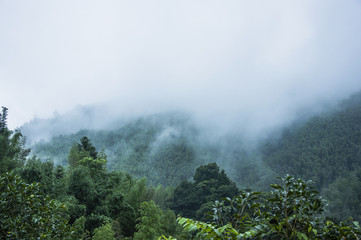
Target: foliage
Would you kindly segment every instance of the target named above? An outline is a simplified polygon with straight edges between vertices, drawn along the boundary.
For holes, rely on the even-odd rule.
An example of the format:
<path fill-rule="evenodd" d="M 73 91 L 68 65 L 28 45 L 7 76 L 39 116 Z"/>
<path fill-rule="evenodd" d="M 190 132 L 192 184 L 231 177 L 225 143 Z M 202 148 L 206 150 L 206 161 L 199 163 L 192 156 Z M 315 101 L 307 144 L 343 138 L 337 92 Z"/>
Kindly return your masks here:
<path fill-rule="evenodd" d="M 361 146 L 360 113 L 361 102 L 357 99 L 351 104 L 347 104 L 336 111 L 315 117 L 297 127 L 285 131 L 278 140 L 269 139 L 260 152 L 245 149 L 246 144 L 236 137 L 224 137 L 221 141 L 214 143 L 200 138 L 198 130 L 184 119 L 167 115 L 139 119 L 125 124 L 117 129 L 103 131 L 83 130 L 75 134 L 55 137 L 51 142 L 33 146 L 45 162 L 35 156 L 26 160 L 29 150 L 25 148 L 25 139 L 18 130 L 10 131 L 7 127 L 7 109 L 3 108 L 0 118 L 0 173 L 14 169 L 23 179 L 7 192 L 1 191 L 2 197 L 21 196 L 18 200 L 2 201 L 2 208 L 12 201 L 17 208 L 36 209 L 32 204 L 54 216 L 52 220 L 62 218 L 58 223 L 63 225 L 57 229 L 50 229 L 46 223 L 37 220 L 36 224 L 27 224 L 40 216 L 46 218 L 36 210 L 24 216 L 10 218 L 4 214 L 16 214 L 16 211 L 1 211 L 0 223 L 18 227 L 30 232 L 32 228 L 40 228 L 47 233 L 48 238 L 59 238 L 53 234 L 63 234 L 62 229 L 74 227 L 74 239 L 88 239 L 108 234 L 111 239 L 135 238 L 142 239 L 154 239 L 171 235 L 180 239 L 193 237 L 204 239 L 357 239 L 360 235 L 359 223 L 350 219 L 341 223 L 337 220 L 350 215 L 360 219 Z M 216 163 L 209 163 L 222 158 L 222 167 L 236 179 L 239 187 L 252 188 L 256 186 L 265 189 L 271 175 L 289 173 L 318 181 L 316 186 L 330 201 L 330 207 L 333 218 L 327 218 L 326 204 L 310 184 L 299 178 L 287 176 L 278 184 L 271 184 L 272 192 L 255 192 L 248 190 L 238 192 L 236 185 Z M 173 210 L 179 215 L 178 222 L 187 230 L 192 230 L 190 235 L 180 233 Z M 36 188 L 36 194 L 30 194 L 44 199 L 24 197 L 19 192 L 31 193 Z M 10 232 L 16 238 L 26 233 L 15 229 Z M 68 166 L 56 166 L 51 158 L 64 164 L 68 161 Z M 117 171 L 109 172 L 106 167 Z M 193 182 L 191 178 L 195 168 Z M 31 214 L 38 216 L 32 219 Z M 60 204 L 55 198 L 65 204 Z"/>
<path fill-rule="evenodd" d="M 86 136 L 85 136 L 80 139 L 81 144 L 78 143 L 74 144 L 70 151 L 68 156 L 69 160 L 68 161 L 70 168 L 75 168 L 79 166 L 84 166 L 88 167 L 95 175 L 98 171 L 104 170 L 106 165 L 107 160 L 107 156 L 103 150 L 99 153 L 98 153 L 95 148 L 90 141 Z"/>
<path fill-rule="evenodd" d="M 134 236 L 134 240 L 141 239 L 157 239 L 160 235 L 165 234 L 173 234 L 171 235 L 177 234 L 177 226 L 176 217 L 173 211 L 167 210 L 163 210 L 157 205 L 152 201 L 144 201 L 141 205 L 139 212 L 140 217 L 138 218 L 137 231 Z"/>
<path fill-rule="evenodd" d="M 138 230 L 135 234 L 133 239 L 138 240 L 148 239 L 150 240 L 155 239 L 164 233 L 164 226 L 162 220 L 163 218 L 164 220 L 164 214 L 162 210 L 156 205 L 155 205 L 153 201 L 146 201 L 141 203 L 140 210 L 140 216 L 138 220 L 137 229 Z"/>
<path fill-rule="evenodd" d="M 150 200 L 152 196 L 152 192 L 147 188 L 146 182 L 146 178 L 143 178 L 138 181 L 134 183 L 132 187 L 130 188 L 128 193 L 125 198 L 125 201 L 131 206 L 135 209 L 140 209 L 141 203 L 145 201 L 149 201 Z"/>
<path fill-rule="evenodd" d="M 73 232 L 67 223 L 68 220 L 65 213 L 65 208 L 63 204 L 43 194 L 39 183 L 27 184 L 18 176 L 12 173 L 6 173 L 2 176 L 0 176 L 0 235 L 1 239 L 72 239 Z"/>
<path fill-rule="evenodd" d="M 198 187 L 194 184 L 190 182 L 186 181 L 183 181 L 175 188 L 172 201 L 171 204 L 171 209 L 175 211 L 177 213 L 182 215 L 183 216 L 191 217 L 195 217 L 195 213 L 200 207 L 202 203 L 201 199 L 199 195 Z"/>
<path fill-rule="evenodd" d="M 41 184 L 43 189 L 44 193 L 54 195 L 57 191 L 55 184 L 55 179 L 54 166 L 53 162 L 49 161 L 43 162 L 35 156 L 33 156 L 33 157 L 27 160 L 25 164 L 22 168 L 17 169 L 17 171 L 21 176 L 27 183 L 33 183 L 37 182 Z M 58 177 L 60 177 L 59 174 Z"/>
<path fill-rule="evenodd" d="M 86 218 L 83 216 L 77 219 L 76 219 L 72 226 L 73 226 L 74 230 L 74 236 L 73 234 L 74 239 L 87 239 L 89 233 L 85 230 L 85 226 Z"/>
<path fill-rule="evenodd" d="M 239 195 L 233 198 L 227 198 L 220 202 L 215 202 L 214 207 L 213 218 L 211 223 L 197 221 L 187 218 L 179 217 L 178 221 L 186 231 L 196 231 L 195 239 L 358 239 L 361 235 L 361 230 L 357 222 L 343 222 L 337 224 L 327 220 L 323 214 L 325 210 L 325 204 L 323 199 L 317 195 L 317 192 L 306 182 L 299 178 L 297 179 L 291 176 L 287 176 L 280 179 L 282 184 L 272 184 L 273 191 L 263 193 L 257 192 L 243 192 Z"/>
<path fill-rule="evenodd" d="M 267 195 L 263 206 L 267 211 L 263 212 L 263 218 L 268 221 L 268 226 L 271 231 L 271 235 L 279 238 L 280 239 L 288 239 L 296 236 L 299 238 L 300 235 L 310 238 L 315 238 L 321 232 L 319 228 L 324 218 L 323 214 L 326 206 L 325 202 L 318 194 L 310 184 L 299 178 L 295 178 L 291 176 L 287 176 L 284 178 L 280 178 L 282 185 L 276 184 L 270 184 L 273 189 L 268 197 Z"/>
<path fill-rule="evenodd" d="M 214 240 L 233 239 L 241 239 L 252 238 L 256 235 L 257 231 L 249 231 L 245 233 L 240 233 L 235 229 L 233 228 L 231 224 L 227 224 L 221 227 L 213 223 L 207 223 L 199 221 L 191 220 L 193 219 L 179 217 L 178 220 L 179 224 L 183 226 L 184 230 L 188 231 L 192 231 L 196 230 L 197 234 L 195 235 L 195 239 L 210 239 Z"/>
<path fill-rule="evenodd" d="M 75 161 L 77 165 L 70 166 L 66 174 L 67 197 L 64 198 L 68 207 L 68 211 L 71 217 L 71 223 L 77 226 L 77 232 L 79 236 L 95 235 L 95 229 L 98 229 L 98 236 L 100 229 L 109 223 L 111 227 L 115 237 L 132 237 L 136 231 L 136 220 L 143 212 L 141 210 L 143 203 L 152 199 L 154 193 L 161 191 L 160 188 L 156 191 L 149 188 L 146 183 L 146 179 L 135 180 L 131 178 L 129 174 L 124 174 L 120 172 L 108 172 L 105 168 L 106 156 L 103 150 L 97 153 L 96 159 L 89 156 Z M 176 219 L 174 213 L 169 210 L 164 212 L 158 206 L 157 208 L 168 222 L 162 222 L 163 229 L 162 233 L 174 233 L 176 226 Z M 72 148 L 73 153 L 79 152 L 79 150 Z M 59 177 L 60 179 L 63 174 L 60 169 Z M 142 224 L 143 231 L 146 225 Z M 90 145 L 90 139 L 86 142 Z M 73 154 L 73 156 L 79 156 L 79 154 Z M 84 223 L 82 219 L 86 219 Z"/>
<path fill-rule="evenodd" d="M 94 234 L 92 239 L 95 240 L 115 240 L 114 236 L 115 234 L 115 233 L 112 229 L 112 227 L 110 223 L 108 223 L 94 230 Z"/>
<path fill-rule="evenodd" d="M 137 119 L 133 119 L 119 127 L 109 130 L 82 130 L 74 134 L 54 136 L 49 142 L 41 141 L 32 146 L 32 152 L 44 160 L 53 159 L 54 163 L 65 165 L 69 164 L 70 168 L 75 168 L 79 165 L 79 161 L 86 157 L 97 158 L 91 155 L 89 145 L 98 149 L 106 149 L 107 159 L 107 169 L 115 171 L 122 170 L 137 178 L 146 177 L 149 184 L 156 186 L 156 185 L 161 184 L 165 186 L 176 185 L 180 182 L 191 178 L 195 168 L 207 161 L 210 150 L 198 141 L 198 133 L 190 123 L 186 115 L 182 114 L 170 114 L 153 115 Z M 88 141 L 78 143 L 78 141 L 87 135 Z"/>
<path fill-rule="evenodd" d="M 238 189 L 234 183 L 229 179 L 223 170 L 221 171 L 216 163 L 211 163 L 206 165 L 202 165 L 196 169 L 194 177 L 194 183 L 186 181 L 184 181 L 175 188 L 171 205 L 171 209 L 185 217 L 196 217 L 197 212 L 202 206 L 214 201 L 219 198 L 237 195 Z M 198 211 L 199 218 L 206 218 L 206 213 Z"/>
<path fill-rule="evenodd" d="M 286 128 L 280 138 L 269 139 L 262 148 L 263 158 L 267 166 L 279 175 L 283 175 L 287 173 L 306 179 L 310 179 L 316 182 L 316 188 L 326 194 L 332 210 L 329 214 L 331 217 L 342 218 L 345 216 L 350 215 L 356 219 L 361 220 L 359 208 L 360 197 L 357 183 L 360 181 L 356 179 L 355 174 L 361 167 L 361 124 L 361 91 L 345 101 L 332 111 L 325 112 L 309 119 L 304 123 Z M 341 187 L 346 185 L 348 181 L 350 187 Z M 354 183 L 351 179 L 357 180 Z M 347 198 L 344 202 L 345 195 Z"/>
<path fill-rule="evenodd" d="M 169 208 L 169 199 L 173 196 L 174 188 L 172 187 L 164 187 L 163 185 L 159 185 L 153 188 L 152 196 L 152 200 L 159 206 L 163 209 L 165 209 Z"/>
<path fill-rule="evenodd" d="M 322 192 L 326 199 L 331 199 L 329 208 L 333 218 L 342 219 L 346 216 L 352 216 L 356 219 L 361 219 L 361 168 L 359 168 L 346 175 L 338 178 L 326 189 Z"/>
<path fill-rule="evenodd" d="M 83 204 L 87 206 L 87 210 L 88 212 L 93 209 L 95 208 L 96 204 L 95 202 L 97 197 L 97 193 L 95 188 L 95 184 L 93 180 L 90 175 L 90 172 L 88 168 L 83 166 L 79 166 L 71 172 L 68 181 L 68 193 L 72 195 L 78 200 L 80 204 Z"/>
<path fill-rule="evenodd" d="M 296 128 L 291 128 L 284 130 L 283 134 L 277 142 L 273 139 L 266 143 L 262 150 L 264 155 L 264 159 L 268 166 L 273 169 L 279 174 L 284 174 L 288 173 L 308 179 L 314 180 L 318 189 L 325 187 L 334 182 L 337 177 L 345 175 L 361 166 L 360 160 L 361 156 L 361 129 L 360 125 L 361 117 L 361 100 L 350 99 L 351 104 L 347 104 L 332 112 L 328 112 L 310 119 L 304 124 Z"/>
<path fill-rule="evenodd" d="M 124 201 L 124 197 L 122 193 L 118 192 L 114 192 L 107 196 L 106 200 L 106 204 L 108 207 L 109 215 L 112 219 L 117 221 L 121 230 L 123 235 L 127 237 L 131 237 L 136 230 L 135 228 L 136 214 L 134 208 Z"/>
<path fill-rule="evenodd" d="M 13 170 L 17 167 L 21 167 L 24 163 L 26 159 L 30 152 L 30 150 L 25 147 L 26 138 L 23 136 L 19 130 L 12 131 L 8 129 L 7 124 L 7 120 L 8 110 L 6 107 L 2 107 L 2 111 L 0 114 L 0 173 L 4 173 L 4 172 Z"/>

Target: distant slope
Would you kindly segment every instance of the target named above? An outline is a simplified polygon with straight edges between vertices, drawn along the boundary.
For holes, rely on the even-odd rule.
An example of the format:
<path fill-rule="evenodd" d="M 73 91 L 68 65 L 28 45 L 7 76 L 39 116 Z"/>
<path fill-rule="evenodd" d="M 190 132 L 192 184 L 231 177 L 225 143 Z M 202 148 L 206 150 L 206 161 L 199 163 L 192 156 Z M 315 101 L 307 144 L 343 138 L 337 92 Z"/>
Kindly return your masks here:
<path fill-rule="evenodd" d="M 206 135 L 207 133 L 194 123 L 189 115 L 182 113 L 163 113 L 140 118 L 130 121 L 112 130 L 82 130 L 72 134 L 64 134 L 53 137 L 48 141 L 41 141 L 31 146 L 32 152 L 43 160 L 50 160 L 63 165 L 67 165 L 67 157 L 71 147 L 75 143 L 83 136 L 87 136 L 98 150 L 104 149 L 108 157 L 108 169 L 113 170 L 123 170 L 137 177 L 147 177 L 151 184 L 177 185 L 180 181 L 191 179 L 195 170 L 199 165 L 211 162 L 217 162 L 238 185 L 246 187 L 255 186 L 264 186 L 270 175 L 263 167 L 259 155 L 248 149 L 245 141 L 240 136 L 225 136 L 215 139 Z"/>
<path fill-rule="evenodd" d="M 351 215 L 361 220 L 361 173 L 361 92 L 344 101 L 331 111 L 321 113 L 307 120 L 301 119 L 293 125 L 284 129 L 283 133 L 275 132 L 274 137 L 270 137 L 261 143 L 259 148 L 248 145 L 247 140 L 238 134 L 230 134 L 216 137 L 208 134 L 206 130 L 194 123 L 189 115 L 182 113 L 171 113 L 157 114 L 127 121 L 106 130 L 83 130 L 70 134 L 56 135 L 48 141 L 39 142 L 31 146 L 33 153 L 43 160 L 51 159 L 58 163 L 67 165 L 67 157 L 71 146 L 83 136 L 87 136 L 98 150 L 104 149 L 108 156 L 108 169 L 113 170 L 123 170 L 136 177 L 146 177 L 151 184 L 176 185 L 182 180 L 191 179 L 195 170 L 199 165 L 215 161 L 240 188 L 246 188 L 265 189 L 274 177 L 290 174 L 309 180 L 314 180 L 316 186 L 330 201 L 332 211 L 335 217 L 343 218 L 342 215 Z M 31 130 L 31 123 L 27 126 Z"/>
<path fill-rule="evenodd" d="M 336 180 L 337 177 L 346 175 L 350 172 L 355 170 L 361 167 L 361 93 L 358 93 L 341 103 L 336 110 L 312 118 L 303 125 L 296 129 L 289 128 L 284 131 L 282 137 L 277 141 L 269 141 L 263 146 L 262 151 L 265 163 L 276 172 L 281 175 L 288 173 L 303 177 L 305 179 L 313 179 L 319 188 L 327 186 Z"/>
<path fill-rule="evenodd" d="M 361 167 L 361 93 L 357 93 L 343 102 L 335 109 L 312 118 L 303 123 L 298 122 L 296 127 L 290 127 L 284 130 L 280 137 L 270 138 L 258 150 L 250 147 L 245 139 L 238 135 L 224 135 L 216 139 L 212 136 L 207 136 L 206 131 L 194 123 L 189 115 L 182 113 L 170 113 L 156 114 L 132 120 L 121 124 L 118 128 L 113 125 L 111 130 L 82 130 L 72 134 L 57 135 L 47 142 L 39 142 L 31 147 L 33 153 L 43 160 L 51 159 L 58 163 L 67 165 L 67 156 L 72 145 L 77 142 L 83 136 L 87 136 L 99 150 L 104 148 L 108 156 L 108 168 L 124 170 L 137 177 L 146 177 L 154 184 L 176 185 L 181 180 L 192 178 L 195 168 L 202 164 L 216 161 L 239 186 L 250 187 L 264 187 L 271 176 L 276 175 L 282 176 L 287 173 L 314 180 L 318 188 L 326 187 L 337 179 Z"/>
<path fill-rule="evenodd" d="M 52 137 L 50 141 L 41 141 L 32 146 L 32 154 L 36 155 L 43 160 L 51 160 L 63 165 L 67 165 L 67 157 L 71 147 L 75 143 L 83 136 L 87 136 L 96 148 L 100 150 L 104 148 L 108 157 L 108 168 L 124 170 L 137 177 L 147 177 L 155 183 L 162 182 L 167 180 L 172 184 L 176 184 L 179 180 L 187 179 L 194 173 L 187 168 L 194 168 L 204 162 L 195 152 L 195 144 L 188 140 L 197 138 L 197 132 L 188 126 L 188 120 L 185 115 L 173 114 L 162 114 L 137 119 L 129 122 L 114 130 L 81 130 L 74 134 L 66 134 Z M 164 171 L 167 166 L 164 159 L 172 157 L 172 161 L 173 167 L 177 169 L 178 173 L 169 178 L 165 177 L 174 170 L 170 168 L 167 174 L 156 174 L 160 171 Z M 180 164 L 180 162 L 186 163 L 188 164 Z"/>

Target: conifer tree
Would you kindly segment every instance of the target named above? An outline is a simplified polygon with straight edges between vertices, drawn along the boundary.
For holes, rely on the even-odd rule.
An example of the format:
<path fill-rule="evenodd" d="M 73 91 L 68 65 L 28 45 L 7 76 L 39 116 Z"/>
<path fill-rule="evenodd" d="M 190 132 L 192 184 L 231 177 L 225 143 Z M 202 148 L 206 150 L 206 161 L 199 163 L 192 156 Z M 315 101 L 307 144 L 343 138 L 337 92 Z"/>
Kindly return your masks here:
<path fill-rule="evenodd" d="M 26 149 L 25 145 L 26 139 L 19 130 L 12 131 L 8 129 L 7 122 L 8 108 L 2 106 L 2 113 L 0 113 L 0 173 L 6 172 L 23 165 L 26 159 L 30 152 L 30 149 Z"/>

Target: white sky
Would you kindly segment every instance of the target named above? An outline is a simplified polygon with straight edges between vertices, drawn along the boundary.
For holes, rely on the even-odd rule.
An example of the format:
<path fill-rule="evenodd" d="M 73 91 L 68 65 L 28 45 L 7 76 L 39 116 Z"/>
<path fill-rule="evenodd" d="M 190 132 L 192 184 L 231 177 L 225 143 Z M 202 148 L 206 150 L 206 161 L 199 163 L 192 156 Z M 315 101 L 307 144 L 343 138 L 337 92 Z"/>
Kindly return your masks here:
<path fill-rule="evenodd" d="M 299 109 L 334 99 L 340 99 L 361 89 L 361 1 L 357 0 L 282 0 L 247 1 L 237 0 L 160 0 L 102 1 L 78 0 L 39 1 L 0 0 L 0 104 L 9 108 L 9 128 L 18 127 L 34 117 L 51 117 L 55 111 L 65 113 L 78 105 L 103 104 L 118 113 L 159 111 L 169 109 L 184 109 L 221 124 L 248 121 L 257 124 L 275 125 L 294 114 Z"/>

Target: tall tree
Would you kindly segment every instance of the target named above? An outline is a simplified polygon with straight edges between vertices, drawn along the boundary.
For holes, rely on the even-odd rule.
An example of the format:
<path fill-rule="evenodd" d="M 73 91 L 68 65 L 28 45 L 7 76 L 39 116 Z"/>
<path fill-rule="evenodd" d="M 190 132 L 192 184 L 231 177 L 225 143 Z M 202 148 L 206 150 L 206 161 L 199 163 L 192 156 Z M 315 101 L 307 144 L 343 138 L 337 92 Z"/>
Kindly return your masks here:
<path fill-rule="evenodd" d="M 22 166 L 30 152 L 30 149 L 26 149 L 25 145 L 26 139 L 19 130 L 12 131 L 8 129 L 7 122 L 8 109 L 6 107 L 2 107 L 2 113 L 0 113 L 0 173 L 12 170 L 13 169 Z"/>
<path fill-rule="evenodd" d="M 85 136 L 80 139 L 81 144 L 78 144 L 78 147 L 79 151 L 85 151 L 89 153 L 89 156 L 93 158 L 94 159 L 96 159 L 98 155 L 98 152 L 97 152 L 95 147 L 92 144 L 88 138 L 88 137 Z"/>
<path fill-rule="evenodd" d="M 216 163 L 209 163 L 211 164 L 202 165 L 196 169 L 194 177 L 194 183 L 186 181 L 184 181 L 177 186 L 174 192 L 171 207 L 176 213 L 180 213 L 184 216 L 189 217 L 197 217 L 198 219 L 202 219 L 206 217 L 205 214 L 210 210 L 209 203 L 223 197 L 233 197 L 238 193 L 238 189 L 235 184 L 235 183 L 230 180 L 225 173 L 224 170 L 220 170 Z M 202 210 L 198 212 L 198 214 L 196 210 Z"/>
<path fill-rule="evenodd" d="M 134 238 L 136 240 L 140 240 L 147 239 L 151 240 L 158 239 L 158 237 L 165 233 L 164 228 L 164 226 L 162 220 L 164 218 L 164 214 L 163 211 L 158 207 L 160 206 L 155 205 L 153 201 L 149 201 L 149 202 L 146 201 L 141 204 L 140 209 L 140 216 L 138 220 L 139 222 L 137 226 L 138 231 L 135 233 Z"/>
<path fill-rule="evenodd" d="M 2 112 L 0 114 L 0 134 L 3 134 L 6 129 L 7 131 L 7 122 L 8 108 L 4 107 L 2 107 Z"/>
<path fill-rule="evenodd" d="M 110 223 L 108 223 L 94 230 L 94 234 L 92 239 L 95 240 L 115 240 L 115 233 L 112 229 L 112 227 Z"/>
<path fill-rule="evenodd" d="M 88 137 L 84 136 L 80 139 L 80 143 L 75 143 L 72 147 L 69 153 L 68 158 L 68 163 L 70 167 L 70 168 L 74 169 L 80 165 L 85 165 L 90 161 L 99 159 L 98 158 L 98 153 L 95 148 L 92 144 Z M 102 152 L 99 157 L 102 161 L 100 162 L 105 162 L 102 160 L 106 160 L 106 156 L 104 152 Z M 88 158 L 88 161 L 83 159 Z M 83 161 L 83 163 L 80 162 Z"/>

